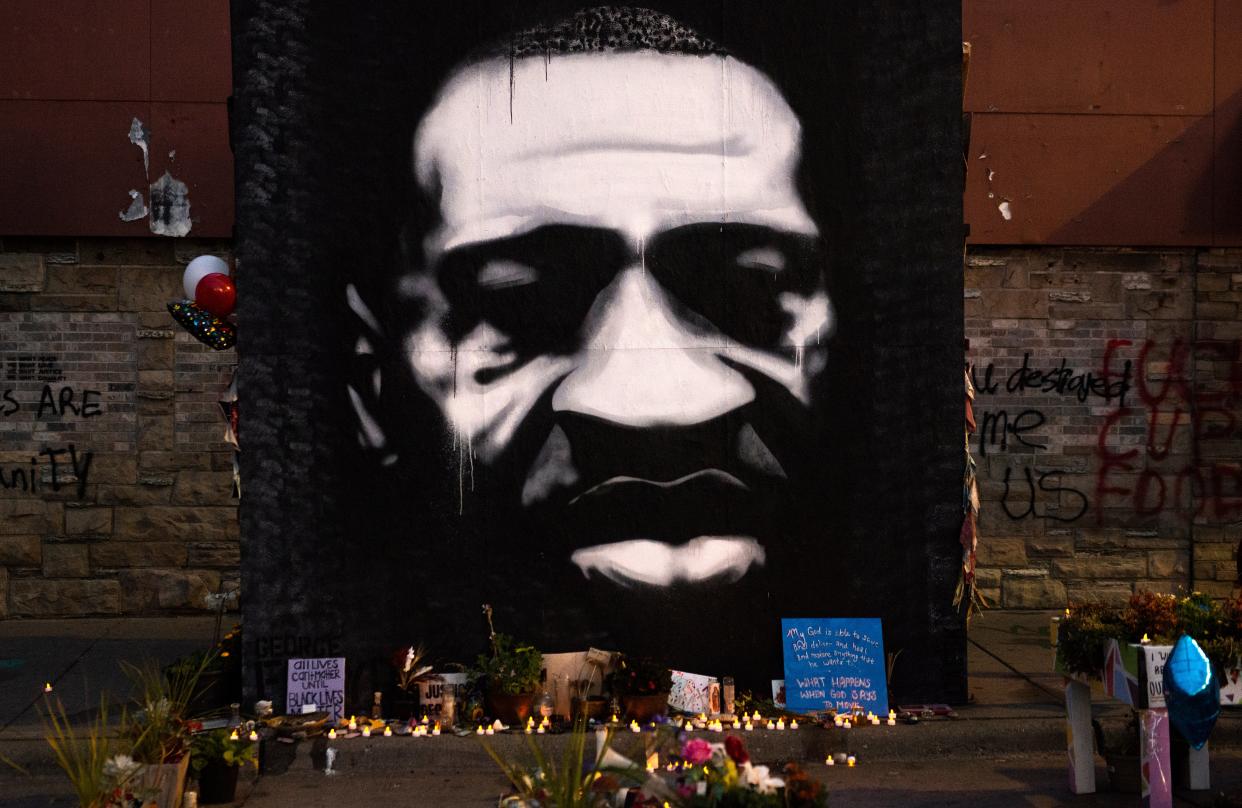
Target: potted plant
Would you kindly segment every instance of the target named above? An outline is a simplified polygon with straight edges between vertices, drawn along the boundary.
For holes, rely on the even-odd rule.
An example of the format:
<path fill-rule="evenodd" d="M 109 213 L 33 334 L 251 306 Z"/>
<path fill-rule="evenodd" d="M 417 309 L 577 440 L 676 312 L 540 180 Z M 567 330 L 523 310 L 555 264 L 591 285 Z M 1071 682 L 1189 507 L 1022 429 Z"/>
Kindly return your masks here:
<path fill-rule="evenodd" d="M 488 621 L 491 653 L 478 655 L 475 673 L 475 677 L 482 680 L 488 713 L 506 724 L 518 724 L 530 716 L 534 697 L 539 687 L 543 663 L 542 655 L 534 646 L 518 642 L 508 635 L 495 632 L 492 623 L 492 609 L 485 604 L 483 608 Z"/>
<path fill-rule="evenodd" d="M 256 761 L 256 745 L 248 740 L 238 739 L 230 729 L 224 728 L 195 734 L 191 741 L 191 766 L 199 787 L 199 802 L 205 804 L 227 803 L 234 801 L 240 766 Z"/>
<path fill-rule="evenodd" d="M 139 782 L 142 766 L 128 754 L 131 746 L 127 736 L 127 717 L 123 710 L 116 723 L 111 720 L 107 697 L 101 696 L 99 708 L 89 723 L 77 724 L 71 722 L 61 701 L 56 696 L 46 696 L 42 714 L 45 728 L 44 737 L 58 766 L 70 781 L 79 808 L 133 808 L 144 805 L 149 794 Z"/>
<path fill-rule="evenodd" d="M 671 671 L 668 667 L 649 658 L 622 657 L 610 677 L 612 691 L 620 700 L 627 718 L 641 722 L 650 721 L 654 716 L 667 714 L 669 693 L 672 685 Z"/>
<path fill-rule="evenodd" d="M 128 730 L 134 760 L 144 766 L 137 776 L 142 785 L 157 791 L 157 808 L 176 808 L 180 806 L 189 764 L 190 736 L 202 726 L 188 717 L 189 705 L 197 690 L 200 677 L 213 657 L 209 656 L 200 660 L 197 665 L 165 673 L 156 662 L 149 660 L 137 666 L 123 661 L 122 665 L 134 688 L 133 698 L 135 709 Z"/>

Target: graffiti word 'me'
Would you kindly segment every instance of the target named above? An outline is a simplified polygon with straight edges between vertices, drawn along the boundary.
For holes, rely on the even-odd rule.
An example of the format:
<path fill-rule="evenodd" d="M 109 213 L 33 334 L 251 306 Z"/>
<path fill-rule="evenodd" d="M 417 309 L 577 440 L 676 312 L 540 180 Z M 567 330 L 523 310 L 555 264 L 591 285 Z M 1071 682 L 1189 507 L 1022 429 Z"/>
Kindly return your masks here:
<path fill-rule="evenodd" d="M 98 390 L 83 390 L 79 398 L 72 386 L 63 386 L 55 393 L 50 385 L 44 385 L 37 408 L 35 419 L 42 419 L 49 417 L 64 417 L 66 414 L 83 418 L 95 417 L 103 414 L 102 406 L 99 398 L 101 394 Z M 15 397 L 13 389 L 5 389 L 0 396 L 0 417 L 12 416 L 22 411 L 22 403 Z"/>
<path fill-rule="evenodd" d="M 0 491 L 16 491 L 24 493 L 36 493 L 42 488 L 50 487 L 52 491 L 59 491 L 63 485 L 76 482 L 78 499 L 84 498 L 93 454 L 90 450 L 79 455 L 74 445 L 70 444 L 67 448 L 44 448 L 35 456 L 30 458 L 29 469 L 22 466 L 0 467 Z M 43 465 L 40 458 L 47 456 L 49 473 L 45 479 L 40 472 Z"/>

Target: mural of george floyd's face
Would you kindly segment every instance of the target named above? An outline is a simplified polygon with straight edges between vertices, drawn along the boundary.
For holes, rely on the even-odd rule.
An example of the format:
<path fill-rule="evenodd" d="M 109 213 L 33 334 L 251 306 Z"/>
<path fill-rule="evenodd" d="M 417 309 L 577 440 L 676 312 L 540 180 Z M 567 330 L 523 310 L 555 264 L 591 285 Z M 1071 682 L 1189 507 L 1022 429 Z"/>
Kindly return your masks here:
<path fill-rule="evenodd" d="M 771 80 L 734 56 L 611 51 L 482 61 L 456 71 L 422 120 L 412 143 L 415 178 L 420 191 L 439 205 L 439 222 L 419 244 L 420 258 L 396 286 L 397 309 L 409 314 L 392 338 L 409 371 L 489 483 L 469 496 L 492 497 L 499 512 L 520 513 L 540 554 L 621 586 L 671 588 L 686 584 L 737 581 L 767 565 L 805 491 L 799 488 L 811 462 L 806 439 L 814 380 L 823 372 L 834 317 L 826 291 L 823 237 L 800 197 L 794 180 L 802 145 L 799 121 Z M 384 438 L 352 389 L 367 439 L 375 446 Z M 350 298 L 363 321 L 375 319 L 355 293 Z"/>

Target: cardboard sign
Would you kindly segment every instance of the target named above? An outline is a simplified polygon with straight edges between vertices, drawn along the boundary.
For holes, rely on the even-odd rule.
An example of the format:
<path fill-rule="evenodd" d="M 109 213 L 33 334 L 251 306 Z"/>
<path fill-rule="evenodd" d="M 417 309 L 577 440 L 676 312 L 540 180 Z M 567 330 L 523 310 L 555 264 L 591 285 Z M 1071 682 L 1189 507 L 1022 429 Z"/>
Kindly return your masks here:
<path fill-rule="evenodd" d="M 455 697 L 461 687 L 462 689 L 467 681 L 467 674 L 463 672 L 446 672 L 431 677 L 418 683 L 420 708 L 419 715 L 424 715 L 432 719 L 438 718 L 441 714 L 443 702 L 443 695 L 446 688 L 450 689 Z"/>
<path fill-rule="evenodd" d="M 313 705 L 316 710 L 329 712 L 334 720 L 342 718 L 345 684 L 345 658 L 305 658 L 288 660 L 286 713 L 292 715 L 301 714 L 305 707 Z"/>
<path fill-rule="evenodd" d="M 1173 649 L 1172 645 L 1139 645 L 1142 654 L 1144 663 L 1144 683 L 1146 687 L 1146 704 L 1148 708 L 1162 708 L 1166 706 L 1163 691 L 1163 673 L 1166 662 Z"/>
<path fill-rule="evenodd" d="M 797 712 L 845 711 L 859 709 L 885 715 L 888 711 L 885 665 L 881 620 L 877 618 L 785 618 L 781 621 L 787 707 Z"/>
<path fill-rule="evenodd" d="M 716 681 L 715 677 L 673 670 L 671 671 L 672 683 L 668 705 L 674 709 L 689 713 L 707 713 L 712 712 L 711 697 L 711 684 Z"/>

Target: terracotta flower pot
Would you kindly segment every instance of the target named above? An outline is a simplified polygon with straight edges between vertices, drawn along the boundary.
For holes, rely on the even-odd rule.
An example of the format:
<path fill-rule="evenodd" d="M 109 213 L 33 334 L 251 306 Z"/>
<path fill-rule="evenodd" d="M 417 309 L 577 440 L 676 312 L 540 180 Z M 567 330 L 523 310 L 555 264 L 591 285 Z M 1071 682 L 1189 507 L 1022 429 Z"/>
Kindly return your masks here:
<path fill-rule="evenodd" d="M 214 761 L 203 767 L 198 777 L 199 793 L 199 804 L 216 804 L 233 802 L 235 798 L 239 772 L 239 766 L 235 765 L 229 766 L 220 761 Z"/>
<path fill-rule="evenodd" d="M 622 703 L 625 713 L 625 717 L 642 723 L 649 721 L 656 716 L 667 715 L 669 692 L 662 692 L 648 695 L 627 695 L 622 697 Z"/>
<path fill-rule="evenodd" d="M 508 694 L 496 692 L 489 692 L 486 697 L 488 714 L 506 724 L 515 726 L 524 723 L 531 714 L 535 693 Z"/>

